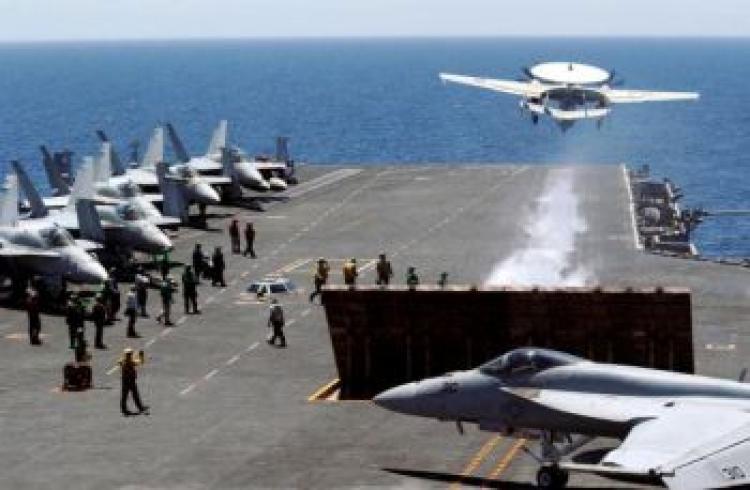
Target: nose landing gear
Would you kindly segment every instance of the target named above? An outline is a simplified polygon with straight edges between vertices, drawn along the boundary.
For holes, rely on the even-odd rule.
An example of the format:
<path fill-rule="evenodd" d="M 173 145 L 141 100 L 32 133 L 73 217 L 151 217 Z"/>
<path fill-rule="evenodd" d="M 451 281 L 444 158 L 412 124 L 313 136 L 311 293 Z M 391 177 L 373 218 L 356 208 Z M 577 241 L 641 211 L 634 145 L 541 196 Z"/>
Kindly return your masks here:
<path fill-rule="evenodd" d="M 555 464 L 541 466 L 537 472 L 536 479 L 538 488 L 545 489 L 562 489 L 566 487 L 569 479 L 569 473 Z"/>

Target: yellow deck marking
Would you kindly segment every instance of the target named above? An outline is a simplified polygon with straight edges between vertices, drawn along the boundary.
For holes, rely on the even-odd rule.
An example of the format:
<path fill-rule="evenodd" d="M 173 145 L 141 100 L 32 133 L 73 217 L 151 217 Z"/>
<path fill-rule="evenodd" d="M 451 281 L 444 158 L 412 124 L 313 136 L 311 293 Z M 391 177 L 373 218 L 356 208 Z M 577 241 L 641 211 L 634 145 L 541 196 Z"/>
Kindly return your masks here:
<path fill-rule="evenodd" d="M 525 438 L 522 438 L 515 441 L 515 442 L 508 451 L 504 454 L 488 477 L 491 479 L 498 479 L 505 471 L 517 454 L 520 449 L 525 445 L 527 441 Z"/>
<path fill-rule="evenodd" d="M 317 390 L 312 394 L 308 398 L 308 402 L 312 402 L 321 401 L 325 399 L 328 395 L 338 387 L 340 380 L 336 378 L 323 386 Z"/>
<path fill-rule="evenodd" d="M 474 455 L 461 472 L 460 477 L 462 478 L 470 476 L 480 467 L 483 462 L 492 451 L 500 442 L 503 436 L 495 435 L 486 442 Z M 450 488 L 455 489 L 461 488 L 460 479 L 452 484 Z"/>

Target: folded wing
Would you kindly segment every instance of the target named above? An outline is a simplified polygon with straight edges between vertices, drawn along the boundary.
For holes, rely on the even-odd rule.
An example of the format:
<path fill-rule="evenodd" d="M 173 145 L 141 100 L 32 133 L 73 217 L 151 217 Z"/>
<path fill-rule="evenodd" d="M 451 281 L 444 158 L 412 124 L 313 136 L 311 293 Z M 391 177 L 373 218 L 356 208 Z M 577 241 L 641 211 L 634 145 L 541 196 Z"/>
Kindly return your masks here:
<path fill-rule="evenodd" d="M 649 473 L 660 477 L 669 488 L 691 489 L 712 488 L 724 488 L 750 484 L 750 414 L 733 406 L 704 406 L 685 406 L 665 407 L 663 415 L 643 421 L 634 427 L 620 446 L 606 455 L 599 466 L 617 468 L 637 474 Z"/>

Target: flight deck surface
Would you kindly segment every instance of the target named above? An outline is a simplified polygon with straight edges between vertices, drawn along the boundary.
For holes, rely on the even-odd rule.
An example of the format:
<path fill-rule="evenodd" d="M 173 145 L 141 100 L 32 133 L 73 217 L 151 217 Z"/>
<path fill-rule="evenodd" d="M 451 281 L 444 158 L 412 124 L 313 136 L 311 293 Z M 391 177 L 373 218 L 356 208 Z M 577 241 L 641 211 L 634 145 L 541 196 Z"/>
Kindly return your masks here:
<path fill-rule="evenodd" d="M 626 174 L 621 166 L 442 165 L 300 166 L 300 184 L 286 192 L 291 198 L 265 202 L 263 212 L 231 207 L 212 208 L 207 230 L 183 228 L 175 236 L 174 259 L 188 263 L 194 243 L 201 242 L 206 252 L 221 244 L 227 259 L 227 288 L 215 288 L 205 281 L 199 288 L 200 315 L 183 315 L 180 294 L 174 309 L 175 328 L 164 328 L 153 319 L 160 309 L 158 291 L 149 291 L 149 319 L 139 319 L 136 326 L 143 339 L 126 340 L 124 320 L 105 330 L 106 351 L 93 351 L 94 389 L 80 393 L 60 392 L 62 364 L 72 359 L 63 318 L 43 315 L 43 346 L 28 345 L 25 313 L 3 309 L 0 318 L 0 488 L 302 488 L 494 486 L 501 488 L 532 488 L 537 465 L 516 440 L 466 427 L 466 435 L 459 435 L 454 425 L 393 414 L 364 401 L 312 402 L 310 396 L 337 377 L 323 307 L 308 302 L 315 260 L 322 255 L 331 261 L 333 282 L 340 282 L 342 261 L 357 257 L 361 282 L 374 283 L 374 261 L 381 250 L 390 256 L 397 283 L 403 283 L 407 266 L 415 266 L 422 283 L 434 283 L 444 270 L 452 284 L 484 284 L 486 280 L 530 280 L 523 271 L 546 256 L 533 243 L 564 245 L 573 237 L 572 254 L 553 255 L 544 271 L 557 270 L 562 281 L 619 286 L 687 286 L 693 290 L 695 359 L 699 373 L 735 378 L 749 357 L 748 270 L 736 266 L 647 255 L 635 244 Z M 295 281 L 301 290 L 279 298 L 286 310 L 288 349 L 266 345 L 268 304 L 245 292 L 250 281 L 275 273 Z M 139 387 L 152 414 L 125 418 L 119 414 L 120 381 L 116 361 L 125 346 L 146 350 L 146 364 L 139 373 Z M 231 254 L 226 229 L 231 218 L 255 222 L 257 260 Z M 629 486 L 592 476 L 572 475 L 570 488 Z M 171 272 L 179 280 L 181 267 Z"/>

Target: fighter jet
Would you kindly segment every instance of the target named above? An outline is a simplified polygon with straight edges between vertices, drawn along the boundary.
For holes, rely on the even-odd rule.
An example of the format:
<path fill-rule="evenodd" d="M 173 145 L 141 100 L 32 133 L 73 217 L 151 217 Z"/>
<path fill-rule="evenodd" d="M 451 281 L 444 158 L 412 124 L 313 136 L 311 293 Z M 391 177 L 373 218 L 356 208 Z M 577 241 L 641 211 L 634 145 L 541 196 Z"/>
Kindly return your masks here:
<path fill-rule="evenodd" d="M 182 164 L 171 164 L 165 166 L 166 174 L 172 178 L 175 184 L 169 197 L 176 197 L 181 204 L 179 207 L 172 204 L 168 206 L 164 203 L 164 215 L 180 217 L 183 221 L 187 221 L 188 217 L 189 205 L 193 203 L 204 205 L 215 205 L 220 203 L 221 199 L 219 195 L 211 185 L 212 179 L 204 178 L 191 168 Z M 163 128 L 157 127 L 154 131 L 143 159 L 140 163 L 134 163 L 129 166 L 123 164 L 111 145 L 111 165 L 112 173 L 109 182 L 116 184 L 123 181 L 131 181 L 141 188 L 147 196 L 156 193 L 160 193 L 164 199 L 164 192 L 159 190 L 159 177 L 156 170 L 157 163 L 164 161 L 164 145 Z M 97 134 L 104 143 L 109 141 L 103 131 L 99 130 Z M 167 207 L 172 210 L 178 210 L 179 214 L 171 214 L 166 211 Z M 228 182 L 228 178 L 220 177 Z"/>
<path fill-rule="evenodd" d="M 196 172 L 202 177 L 209 180 L 213 185 L 224 187 L 233 187 L 233 193 L 236 194 L 239 186 L 261 191 L 269 190 L 269 186 L 263 177 L 253 166 L 239 160 L 225 158 L 225 154 L 222 150 L 226 148 L 227 130 L 227 120 L 219 121 L 219 126 L 214 130 L 205 155 L 190 157 L 174 127 L 170 122 L 166 124 L 170 142 L 177 158 L 182 164 Z"/>
<path fill-rule="evenodd" d="M 522 99 L 519 104 L 520 108 L 530 115 L 533 124 L 537 124 L 541 116 L 548 116 L 556 122 L 564 132 L 578 120 L 589 119 L 595 120 L 600 128 L 603 119 L 609 115 L 613 104 L 690 100 L 698 99 L 700 94 L 692 92 L 657 92 L 653 91 L 616 89 L 611 87 L 621 84 L 614 71 L 608 71 L 595 66 L 570 62 L 547 62 L 524 68 L 525 80 L 513 80 L 493 79 L 444 73 L 438 74 L 442 81 L 477 87 L 518 96 Z"/>
<path fill-rule="evenodd" d="M 180 223 L 180 219 L 172 216 L 164 216 L 153 203 L 161 201 L 164 197 L 160 194 L 152 194 L 146 195 L 142 192 L 140 187 L 128 178 L 112 177 L 111 143 L 103 142 L 99 157 L 93 160 L 93 194 L 91 198 L 100 204 L 125 205 L 141 217 L 160 227 L 174 227 Z M 55 189 L 54 196 L 41 198 L 47 210 L 59 210 L 68 206 L 71 194 L 70 188 L 52 159 L 45 157 L 43 162 L 50 185 Z"/>
<path fill-rule="evenodd" d="M 227 128 L 228 124 L 226 120 L 221 120 L 213 135 L 206 157 L 218 162 L 225 162 L 221 148 L 228 148 L 230 152 L 229 163 L 224 163 L 226 173 L 232 176 L 232 172 L 238 175 L 252 175 L 254 179 L 243 182 L 241 177 L 232 180 L 247 188 L 262 191 L 270 190 L 277 191 L 283 191 L 287 189 L 287 178 L 293 174 L 293 166 L 289 165 L 290 161 L 288 154 L 288 138 L 282 137 L 277 138 L 276 154 L 274 157 L 267 155 L 250 156 L 238 147 L 231 147 L 227 145 Z"/>
<path fill-rule="evenodd" d="M 40 195 L 23 168 L 17 161 L 12 163 L 22 189 L 29 201 L 31 211 L 28 221 L 52 223 L 73 232 L 80 232 L 81 236 L 98 242 L 111 244 L 116 248 L 127 252 L 138 251 L 150 254 L 162 253 L 172 249 L 172 244 L 169 238 L 155 225 L 128 203 L 121 203 L 114 205 L 99 205 L 93 208 L 94 219 L 101 222 L 102 233 L 96 233 L 96 237 L 88 236 L 76 207 L 77 201 L 83 199 L 92 201 L 94 193 L 93 170 L 93 159 L 87 157 L 77 172 L 67 207 L 52 212 L 46 208 Z"/>
<path fill-rule="evenodd" d="M 2 273 L 18 278 L 39 277 L 46 283 L 60 286 L 63 281 L 90 284 L 100 284 L 108 278 L 106 270 L 87 250 L 97 246 L 85 240 L 74 240 L 68 231 L 54 223 L 35 220 L 20 220 L 18 213 L 18 185 L 16 176 L 11 174 L 6 177 L 6 189 L 0 198 L 0 261 Z"/>
<path fill-rule="evenodd" d="M 570 471 L 592 473 L 616 479 L 645 481 L 682 489 L 722 488 L 750 484 L 750 386 L 739 382 L 630 366 L 596 363 L 569 354 L 528 346 L 511 351 L 473 370 L 456 372 L 395 387 L 376 396 L 373 403 L 395 412 L 456 422 L 461 432 L 463 422 L 477 423 L 480 430 L 499 432 L 511 437 L 539 438 L 542 454 L 532 455 L 542 464 L 536 476 L 540 488 L 564 488 Z M 622 441 L 618 447 L 610 451 L 596 464 L 562 462 L 564 457 L 596 436 L 614 437 Z"/>

